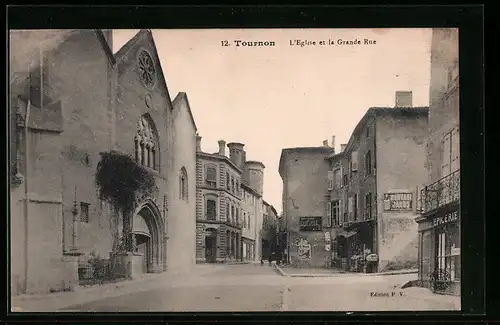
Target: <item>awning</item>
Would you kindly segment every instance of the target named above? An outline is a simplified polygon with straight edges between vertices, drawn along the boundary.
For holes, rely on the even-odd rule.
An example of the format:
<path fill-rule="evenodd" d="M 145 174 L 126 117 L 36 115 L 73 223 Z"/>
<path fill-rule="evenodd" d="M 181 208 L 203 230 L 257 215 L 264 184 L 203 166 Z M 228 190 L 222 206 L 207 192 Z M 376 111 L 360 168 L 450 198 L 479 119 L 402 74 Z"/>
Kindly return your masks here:
<path fill-rule="evenodd" d="M 353 231 L 349 231 L 347 232 L 343 235 L 347 238 L 349 238 L 357 234 L 358 232 Z"/>
<path fill-rule="evenodd" d="M 334 239 L 334 241 L 338 241 L 339 237 L 349 238 L 357 234 L 359 232 L 353 231 L 346 231 L 344 232 L 343 232 L 337 235 Z"/>
<path fill-rule="evenodd" d="M 150 232 L 145 220 L 144 219 L 140 214 L 136 214 L 134 217 L 133 224 L 132 233 L 144 235 L 150 237 Z"/>

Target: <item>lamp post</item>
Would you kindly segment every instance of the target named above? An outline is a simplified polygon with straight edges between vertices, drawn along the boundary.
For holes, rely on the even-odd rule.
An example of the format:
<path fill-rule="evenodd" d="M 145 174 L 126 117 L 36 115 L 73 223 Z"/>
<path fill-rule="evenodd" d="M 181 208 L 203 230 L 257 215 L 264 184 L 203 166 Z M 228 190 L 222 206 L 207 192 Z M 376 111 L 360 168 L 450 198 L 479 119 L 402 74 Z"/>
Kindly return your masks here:
<path fill-rule="evenodd" d="M 76 186 L 75 184 L 74 198 L 74 202 L 72 212 L 73 218 L 73 222 L 72 241 L 72 246 L 71 250 L 72 252 L 76 252 L 77 250 L 77 237 L 78 213 L 76 195 Z"/>

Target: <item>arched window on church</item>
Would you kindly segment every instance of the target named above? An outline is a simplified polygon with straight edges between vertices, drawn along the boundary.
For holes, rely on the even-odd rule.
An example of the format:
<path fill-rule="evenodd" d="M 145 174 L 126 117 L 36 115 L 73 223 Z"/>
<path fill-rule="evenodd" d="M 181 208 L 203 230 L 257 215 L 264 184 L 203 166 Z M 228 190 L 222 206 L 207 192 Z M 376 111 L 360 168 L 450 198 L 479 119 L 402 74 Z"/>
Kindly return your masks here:
<path fill-rule="evenodd" d="M 179 187 L 179 195 L 181 200 L 188 201 L 188 176 L 185 167 L 182 167 L 180 172 L 179 181 L 180 182 Z"/>
<path fill-rule="evenodd" d="M 152 169 L 159 171 L 159 143 L 157 134 L 153 124 L 151 120 L 148 115 L 142 115 L 137 124 L 137 130 L 136 135 L 134 139 L 135 143 L 135 158 L 137 163 Z"/>

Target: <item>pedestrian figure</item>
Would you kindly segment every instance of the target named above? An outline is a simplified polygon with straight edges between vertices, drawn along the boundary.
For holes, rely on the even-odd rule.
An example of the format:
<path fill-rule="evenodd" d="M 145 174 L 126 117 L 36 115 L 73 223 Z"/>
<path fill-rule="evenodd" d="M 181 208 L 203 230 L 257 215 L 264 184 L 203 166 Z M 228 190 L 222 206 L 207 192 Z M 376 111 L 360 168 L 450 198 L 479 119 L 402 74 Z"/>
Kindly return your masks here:
<path fill-rule="evenodd" d="M 264 265 L 264 262 L 262 256 L 260 260 L 261 265 Z"/>

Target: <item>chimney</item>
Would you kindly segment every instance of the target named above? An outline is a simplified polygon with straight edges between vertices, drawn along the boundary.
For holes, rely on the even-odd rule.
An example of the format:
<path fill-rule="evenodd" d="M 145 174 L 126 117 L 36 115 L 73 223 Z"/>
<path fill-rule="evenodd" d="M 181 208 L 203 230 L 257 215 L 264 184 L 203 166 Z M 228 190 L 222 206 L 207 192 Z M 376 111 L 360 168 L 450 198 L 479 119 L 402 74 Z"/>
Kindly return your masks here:
<path fill-rule="evenodd" d="M 244 169 L 246 158 L 246 154 L 244 148 L 244 144 L 236 142 L 232 142 L 227 144 L 227 146 L 229 149 L 229 156 L 230 160 L 234 162 L 236 165 L 242 169 Z"/>
<path fill-rule="evenodd" d="M 339 151 L 344 152 L 345 151 L 347 144 L 341 144 L 341 150 Z"/>
<path fill-rule="evenodd" d="M 331 146 L 335 151 L 335 136 L 332 136 L 331 145 Z"/>
<path fill-rule="evenodd" d="M 201 148 L 201 143 L 202 137 L 197 134 L 196 137 L 196 152 L 200 152 L 202 151 Z"/>
<path fill-rule="evenodd" d="M 323 146 L 325 147 L 329 147 L 328 142 L 328 140 L 324 140 L 323 142 Z"/>
<path fill-rule="evenodd" d="M 225 150 L 226 142 L 223 140 L 219 140 L 218 142 L 219 146 L 219 150 L 218 154 L 224 156 L 225 156 Z"/>
<path fill-rule="evenodd" d="M 412 101 L 412 91 L 396 91 L 395 100 L 395 107 L 411 107 L 413 106 Z"/>

